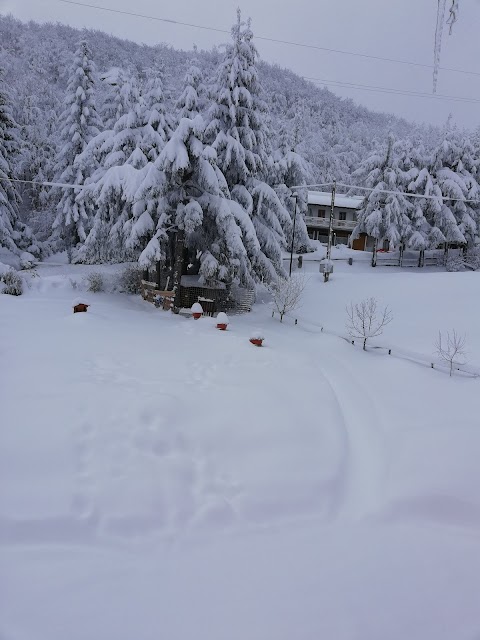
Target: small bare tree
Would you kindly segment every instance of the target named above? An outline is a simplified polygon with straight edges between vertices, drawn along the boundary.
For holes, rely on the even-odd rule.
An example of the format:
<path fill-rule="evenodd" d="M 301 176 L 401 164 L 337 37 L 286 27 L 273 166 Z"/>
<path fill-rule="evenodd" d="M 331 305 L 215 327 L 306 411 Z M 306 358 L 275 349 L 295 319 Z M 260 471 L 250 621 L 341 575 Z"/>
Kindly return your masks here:
<path fill-rule="evenodd" d="M 298 274 L 285 279 L 279 277 L 267 287 L 271 294 L 276 309 L 280 316 L 280 321 L 283 322 L 283 318 L 285 314 L 296 309 L 300 306 L 301 299 L 307 282 L 307 280 L 303 274 Z"/>
<path fill-rule="evenodd" d="M 444 340 L 441 331 L 435 344 L 437 355 L 449 365 L 449 374 L 451 378 L 453 373 L 454 365 L 458 366 L 466 363 L 467 360 L 465 348 L 466 344 L 466 336 L 459 335 L 454 328 L 451 332 L 447 332 L 446 340 Z"/>
<path fill-rule="evenodd" d="M 355 304 L 351 303 L 346 308 L 348 317 L 348 321 L 346 326 L 349 334 L 352 338 L 359 338 L 363 340 L 363 350 L 366 350 L 366 345 L 369 338 L 377 337 L 383 333 L 383 328 L 392 321 L 393 317 L 388 307 L 386 307 L 382 310 L 378 308 L 377 300 L 373 296 Z"/>

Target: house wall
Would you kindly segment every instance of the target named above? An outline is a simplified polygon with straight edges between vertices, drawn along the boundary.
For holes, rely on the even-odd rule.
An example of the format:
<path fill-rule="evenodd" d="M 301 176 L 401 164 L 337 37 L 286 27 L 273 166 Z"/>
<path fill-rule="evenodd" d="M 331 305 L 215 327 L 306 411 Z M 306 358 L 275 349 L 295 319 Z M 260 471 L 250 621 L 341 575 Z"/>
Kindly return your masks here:
<path fill-rule="evenodd" d="M 307 215 L 311 217 L 320 217 L 320 211 L 324 211 L 324 218 L 328 219 L 330 216 L 330 207 L 315 205 L 308 205 L 308 211 Z M 344 212 L 346 215 L 346 221 L 355 221 L 356 219 L 355 215 L 356 211 L 355 209 L 351 209 L 338 207 L 334 207 L 334 218 L 338 220 L 340 219 L 340 212 Z"/>

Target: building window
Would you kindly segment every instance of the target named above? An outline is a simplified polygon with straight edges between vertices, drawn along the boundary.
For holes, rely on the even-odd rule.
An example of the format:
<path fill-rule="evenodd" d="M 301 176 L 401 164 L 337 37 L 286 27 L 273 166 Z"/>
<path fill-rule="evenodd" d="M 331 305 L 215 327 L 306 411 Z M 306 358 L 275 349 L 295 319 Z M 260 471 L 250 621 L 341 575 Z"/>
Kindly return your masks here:
<path fill-rule="evenodd" d="M 325 209 L 319 209 L 318 212 L 318 216 L 321 218 L 325 218 L 326 214 Z"/>
<path fill-rule="evenodd" d="M 339 213 L 339 220 L 344 221 L 346 221 L 346 214 L 347 216 L 346 212 L 343 211 Z"/>

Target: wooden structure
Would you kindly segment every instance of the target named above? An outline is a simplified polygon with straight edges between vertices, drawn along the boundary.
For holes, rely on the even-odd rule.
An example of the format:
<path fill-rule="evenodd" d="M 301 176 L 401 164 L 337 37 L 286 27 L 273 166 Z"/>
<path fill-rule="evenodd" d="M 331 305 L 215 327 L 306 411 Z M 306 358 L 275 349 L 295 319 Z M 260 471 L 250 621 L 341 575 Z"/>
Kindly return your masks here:
<path fill-rule="evenodd" d="M 141 292 L 143 299 L 154 304 L 156 306 L 160 306 L 165 310 L 169 310 L 173 309 L 175 295 L 174 291 L 163 290 L 157 289 L 157 284 L 143 280 L 141 281 Z"/>

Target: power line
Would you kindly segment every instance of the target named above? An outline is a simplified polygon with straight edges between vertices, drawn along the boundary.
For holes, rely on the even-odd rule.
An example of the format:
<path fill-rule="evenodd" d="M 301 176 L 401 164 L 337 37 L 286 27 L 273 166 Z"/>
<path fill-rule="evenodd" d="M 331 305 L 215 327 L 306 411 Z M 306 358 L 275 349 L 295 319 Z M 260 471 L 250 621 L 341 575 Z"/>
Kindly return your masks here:
<path fill-rule="evenodd" d="M 422 92 L 385 87 L 380 87 L 376 86 L 345 82 L 346 81 L 325 80 L 313 77 L 303 76 L 304 79 L 314 82 L 318 82 L 326 85 L 342 87 L 382 93 L 386 93 L 441 100 L 470 103 L 480 103 L 479 99 L 441 94 L 433 94 Z"/>
<path fill-rule="evenodd" d="M 291 46 L 334 53 L 392 63 L 430 69 L 435 67 L 430 64 L 385 57 L 339 49 L 329 48 L 311 44 L 256 35 L 254 39 Z M 172 19 L 149 15 L 80 2 L 73 0 L 57 0 L 60 2 L 67 4 L 90 8 L 128 16 L 141 18 L 198 29 L 220 33 L 230 34 L 230 30 L 180 21 Z M 438 67 L 444 71 L 476 76 L 480 76 L 480 72 L 476 72 L 467 70 L 445 67 Z"/>
<path fill-rule="evenodd" d="M 84 189 L 86 185 L 81 185 L 61 183 L 51 182 L 41 182 L 19 179 L 4 177 L 0 177 L 0 181 L 6 181 L 14 183 L 32 184 L 38 186 L 48 186 L 61 188 Z"/>
<path fill-rule="evenodd" d="M 444 196 L 430 196 L 419 194 L 415 194 L 407 192 L 397 191 L 366 187 L 358 185 L 351 185 L 337 182 L 336 185 L 350 190 L 352 189 L 356 189 L 373 192 L 374 191 L 381 193 L 407 196 L 412 198 L 427 199 L 431 199 L 454 202 L 472 203 L 478 205 L 480 204 L 480 199 L 475 200 L 471 199 L 456 198 L 452 198 Z M 290 187 L 290 189 L 310 189 L 328 186 L 325 184 L 311 184 L 309 185 L 295 185 Z M 337 194 L 338 196 L 345 197 L 352 197 L 345 194 Z M 329 186 L 333 185 L 333 182 L 329 182 Z"/>
<path fill-rule="evenodd" d="M 351 185 L 337 182 L 336 185 L 349 189 L 356 189 L 396 195 L 402 195 L 414 198 L 425 199 L 441 199 L 442 201 L 461 202 L 467 203 L 480 204 L 480 200 L 444 197 L 445 196 L 430 196 L 419 194 L 414 194 L 407 192 L 384 190 L 375 188 L 371 188 L 358 185 Z M 30 184 L 38 186 L 47 186 L 61 188 L 68 188 L 80 190 L 85 189 L 88 185 L 82 185 L 50 182 L 46 181 L 42 182 L 4 177 L 0 177 L 0 181 L 6 181 L 14 183 L 19 183 Z M 333 182 L 319 184 L 299 185 L 292 185 L 289 189 L 310 189 L 322 187 L 327 187 L 333 185 Z M 336 194 L 343 197 L 347 194 Z"/>

